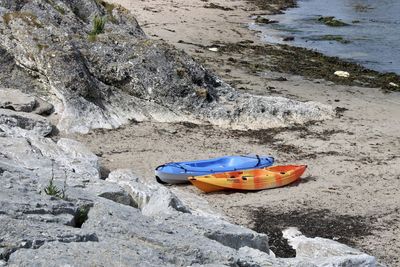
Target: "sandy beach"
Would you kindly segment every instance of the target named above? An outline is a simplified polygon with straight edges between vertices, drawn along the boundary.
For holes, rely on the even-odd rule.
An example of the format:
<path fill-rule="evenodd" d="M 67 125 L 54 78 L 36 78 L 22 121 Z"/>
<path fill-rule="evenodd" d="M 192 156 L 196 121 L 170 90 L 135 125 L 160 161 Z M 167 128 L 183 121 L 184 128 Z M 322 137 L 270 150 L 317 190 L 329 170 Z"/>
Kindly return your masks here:
<path fill-rule="evenodd" d="M 257 153 L 273 155 L 278 164 L 308 164 L 308 170 L 301 182 L 282 188 L 249 193 L 229 193 L 203 194 L 191 185 L 173 186 L 176 193 L 188 191 L 205 198 L 216 210 L 226 215 L 231 221 L 261 231 L 279 231 L 289 226 L 298 227 L 306 236 L 322 236 L 348 244 L 377 257 L 381 263 L 391 266 L 400 265 L 400 93 L 396 92 L 389 93 L 377 88 L 359 87 L 355 81 L 341 80 L 333 76 L 334 67 L 344 66 L 359 71 L 355 67 L 332 62 L 331 76 L 320 76 L 314 73 L 304 77 L 299 75 L 299 70 L 280 72 L 290 67 L 278 67 L 277 58 L 255 53 L 254 47 L 263 46 L 257 33 L 248 30 L 248 23 L 254 23 L 254 16 L 276 12 L 280 8 L 274 5 L 263 11 L 252 1 L 232 1 L 158 0 L 148 1 L 126 0 L 113 0 L 109 2 L 122 5 L 133 13 L 146 33 L 150 38 L 161 39 L 187 52 L 238 90 L 261 95 L 280 96 L 302 101 L 315 101 L 334 106 L 338 115 L 331 120 L 286 128 L 251 131 L 233 131 L 205 125 L 153 123 L 134 123 L 115 130 L 97 130 L 85 135 L 72 135 L 78 140 L 83 142 L 100 157 L 105 169 L 132 168 L 145 179 L 154 179 L 153 169 L 164 162 L 200 159 L 223 155 Z M 227 44 L 243 44 L 227 50 Z M 253 67 L 256 62 L 262 62 L 266 67 Z M 218 48 L 216 52 L 210 51 L 210 47 Z M 270 60 L 270 65 L 263 63 Z"/>

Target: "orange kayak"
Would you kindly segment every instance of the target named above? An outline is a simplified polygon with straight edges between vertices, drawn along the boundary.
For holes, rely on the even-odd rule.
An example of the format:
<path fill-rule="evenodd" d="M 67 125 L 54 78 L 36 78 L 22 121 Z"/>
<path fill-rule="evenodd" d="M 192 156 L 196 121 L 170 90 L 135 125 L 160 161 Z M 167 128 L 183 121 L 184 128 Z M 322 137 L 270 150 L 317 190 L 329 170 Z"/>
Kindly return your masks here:
<path fill-rule="evenodd" d="M 299 179 L 301 175 L 305 172 L 307 165 L 287 165 L 285 166 L 276 166 L 265 168 L 230 172 L 218 173 L 210 175 L 200 176 L 193 176 L 188 178 L 191 183 L 204 192 L 211 192 L 225 190 L 258 190 L 269 189 L 284 186 L 293 182 Z"/>

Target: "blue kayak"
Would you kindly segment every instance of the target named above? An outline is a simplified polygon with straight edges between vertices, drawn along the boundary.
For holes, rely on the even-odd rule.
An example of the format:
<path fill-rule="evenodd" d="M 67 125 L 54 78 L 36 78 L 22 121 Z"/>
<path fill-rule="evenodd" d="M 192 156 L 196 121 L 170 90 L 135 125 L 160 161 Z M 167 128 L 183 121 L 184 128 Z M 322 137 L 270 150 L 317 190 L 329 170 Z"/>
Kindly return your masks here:
<path fill-rule="evenodd" d="M 204 160 L 181 162 L 173 162 L 158 166 L 155 171 L 156 179 L 159 183 L 175 184 L 188 182 L 188 177 L 193 176 L 199 176 L 212 174 L 216 173 L 250 169 L 267 167 L 272 165 L 274 162 L 274 158 L 268 156 L 249 155 L 245 156 L 228 156 Z"/>

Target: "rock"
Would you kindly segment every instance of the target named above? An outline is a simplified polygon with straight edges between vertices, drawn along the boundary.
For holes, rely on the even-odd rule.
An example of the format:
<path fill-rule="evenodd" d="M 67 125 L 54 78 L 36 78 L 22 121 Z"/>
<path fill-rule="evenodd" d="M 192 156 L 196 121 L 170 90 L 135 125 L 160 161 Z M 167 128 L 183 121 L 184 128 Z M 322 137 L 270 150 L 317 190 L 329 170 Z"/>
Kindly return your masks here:
<path fill-rule="evenodd" d="M 261 266 L 281 267 L 288 266 L 294 266 L 299 267 L 301 266 L 297 265 L 286 263 L 282 260 L 276 259 L 274 256 L 263 253 L 259 250 L 247 247 L 241 247 L 238 251 L 240 258 L 239 266 L 248 266 L 252 267 Z M 306 265 L 303 267 L 310 266 L 308 267 L 313 267 L 313 265 Z"/>
<path fill-rule="evenodd" d="M 35 98 L 25 94 L 18 90 L 5 88 L 0 88 L 0 108 L 13 109 L 11 110 L 26 112 L 31 112 L 33 109 L 36 103 Z"/>
<path fill-rule="evenodd" d="M 51 124 L 47 120 L 47 119 L 38 115 L 21 112 L 17 112 L 12 110 L 0 109 L 0 128 L 6 135 L 13 136 L 46 136 L 50 134 L 53 128 Z"/>
<path fill-rule="evenodd" d="M 110 173 L 107 179 L 108 183 L 109 182 L 115 183 L 124 188 L 130 195 L 136 204 L 136 206 L 140 209 L 147 205 L 149 201 L 152 194 L 152 190 L 147 186 L 139 182 L 139 178 L 132 170 L 128 169 L 120 169 Z"/>
<path fill-rule="evenodd" d="M 227 220 L 227 217 L 219 213 L 212 208 L 206 199 L 205 199 L 200 196 L 185 190 L 181 190 L 173 187 L 173 188 L 169 189 L 173 192 L 174 195 L 178 197 L 184 206 L 188 207 L 190 210 L 191 214 L 203 217 L 215 218 L 225 220 Z"/>
<path fill-rule="evenodd" d="M 271 20 L 267 18 L 261 16 L 257 16 L 257 18 L 255 20 L 256 23 L 261 24 L 268 24 L 277 23 L 279 22 L 275 20 Z"/>
<path fill-rule="evenodd" d="M 370 256 L 358 250 L 349 247 L 345 245 L 332 240 L 317 237 L 315 238 L 308 238 L 303 235 L 295 228 L 290 228 L 282 232 L 285 239 L 288 239 L 289 244 L 296 250 L 296 258 L 310 259 L 317 266 L 378 266 L 375 257 Z"/>
<path fill-rule="evenodd" d="M 81 175 L 86 175 L 92 179 L 100 179 L 100 167 L 98 157 L 82 144 L 74 140 L 62 138 L 57 142 L 57 147 L 61 148 L 65 156 L 56 158 L 55 156 L 55 160 L 61 162 L 65 166 L 69 166 L 76 174 Z"/>
<path fill-rule="evenodd" d="M 220 243 L 224 245 L 238 250 L 243 247 L 251 247 L 260 251 L 268 253 L 269 252 L 268 239 L 266 235 L 245 232 L 241 233 L 237 231 L 231 232 L 224 230 L 226 229 L 220 230 L 208 232 L 204 235 L 207 237 Z"/>
<path fill-rule="evenodd" d="M 113 201 L 124 205 L 131 206 L 137 208 L 137 204 L 127 192 L 123 190 L 119 190 L 121 191 L 113 192 L 106 192 L 99 194 L 99 196 Z"/>
<path fill-rule="evenodd" d="M 39 0 L 35 1 L 22 2 L 17 5 L 0 2 L 0 17 L 5 19 L 0 25 L 0 56 L 1 60 L 0 85 L 20 89 L 36 97 L 43 96 L 52 103 L 59 118 L 57 128 L 61 131 L 87 133 L 90 129 L 101 128 L 116 128 L 132 120 L 143 121 L 176 122 L 184 121 L 201 124 L 212 124 L 235 129 L 260 129 L 331 118 L 334 114 L 331 107 L 316 103 L 304 103 L 281 98 L 253 96 L 239 93 L 195 61 L 190 56 L 161 41 L 147 39 L 134 17 L 121 7 L 93 0 L 84 1 L 80 0 L 73 1 L 61 0 L 53 1 Z M 93 31 L 92 19 L 97 15 L 110 17 L 106 23 L 104 32 L 94 36 L 89 34 Z"/>
<path fill-rule="evenodd" d="M 93 154 L 91 156 L 83 145 L 79 146 L 76 141 L 68 141 L 61 139 L 61 143 L 68 143 L 76 146 L 76 151 L 72 151 L 72 148 L 64 150 L 62 146 L 59 146 L 50 139 L 46 138 L 14 138 L 0 137 L 0 150 L 4 158 L 0 159 L 4 169 L 11 172 L 29 173 L 30 176 L 34 175 L 41 178 L 39 182 L 43 188 L 54 175 L 59 187 L 63 187 L 63 183 L 66 178 L 71 185 L 83 185 L 89 181 L 99 181 L 99 177 L 98 162 Z"/>
<path fill-rule="evenodd" d="M 37 97 L 35 97 L 36 104 L 32 112 L 39 115 L 49 115 L 53 112 L 54 108 L 54 107 L 52 104 Z"/>
<path fill-rule="evenodd" d="M 0 88 L 0 108 L 10 109 L 15 111 L 26 112 L 32 112 L 39 115 L 49 115 L 53 110 L 53 105 L 42 99 L 38 97 L 28 95 L 20 91 L 15 89 L 5 88 Z"/>
<path fill-rule="evenodd" d="M 172 264 L 165 262 L 163 258 L 160 259 L 160 253 L 152 248 L 148 245 L 146 246 L 145 242 L 135 239 L 136 245 L 131 244 L 115 239 L 108 239 L 102 242 L 70 243 L 54 242 L 44 245 L 39 249 L 35 250 L 27 249 L 21 249 L 11 255 L 9 262 L 11 266 L 27 266 L 31 265 L 40 266 L 54 266 L 55 263 L 58 266 L 82 266 L 82 264 L 93 266 L 176 266 Z"/>
<path fill-rule="evenodd" d="M 126 169 L 124 170 L 118 170 L 111 172 L 107 180 L 107 181 L 116 183 L 127 191 L 130 195 L 138 208 L 141 209 L 143 214 L 147 216 L 153 216 L 163 214 L 170 214 L 178 211 L 181 212 L 190 213 L 190 211 L 171 191 L 166 189 L 166 188 L 155 183 L 149 184 L 142 182 L 136 174 L 132 170 Z"/>

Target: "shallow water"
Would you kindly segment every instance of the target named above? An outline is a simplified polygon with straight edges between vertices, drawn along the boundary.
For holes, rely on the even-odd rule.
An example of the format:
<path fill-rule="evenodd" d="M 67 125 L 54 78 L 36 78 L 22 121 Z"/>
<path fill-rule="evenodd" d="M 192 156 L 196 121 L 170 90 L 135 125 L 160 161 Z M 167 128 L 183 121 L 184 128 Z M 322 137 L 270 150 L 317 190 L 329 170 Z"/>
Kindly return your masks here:
<path fill-rule="evenodd" d="M 280 22 L 276 24 L 260 25 L 253 24 L 251 28 L 262 31 L 263 39 L 268 42 L 283 43 L 315 49 L 328 55 L 335 56 L 357 62 L 369 68 L 385 72 L 395 72 L 400 74 L 400 0 L 299 0 L 299 7 L 287 10 L 285 14 L 267 17 Z M 329 27 L 318 21 L 319 16 L 334 16 L 338 19 L 351 25 L 343 27 Z M 284 42 L 282 38 L 292 36 L 296 39 L 291 42 Z M 341 39 L 343 40 L 320 40 L 325 38 Z"/>

